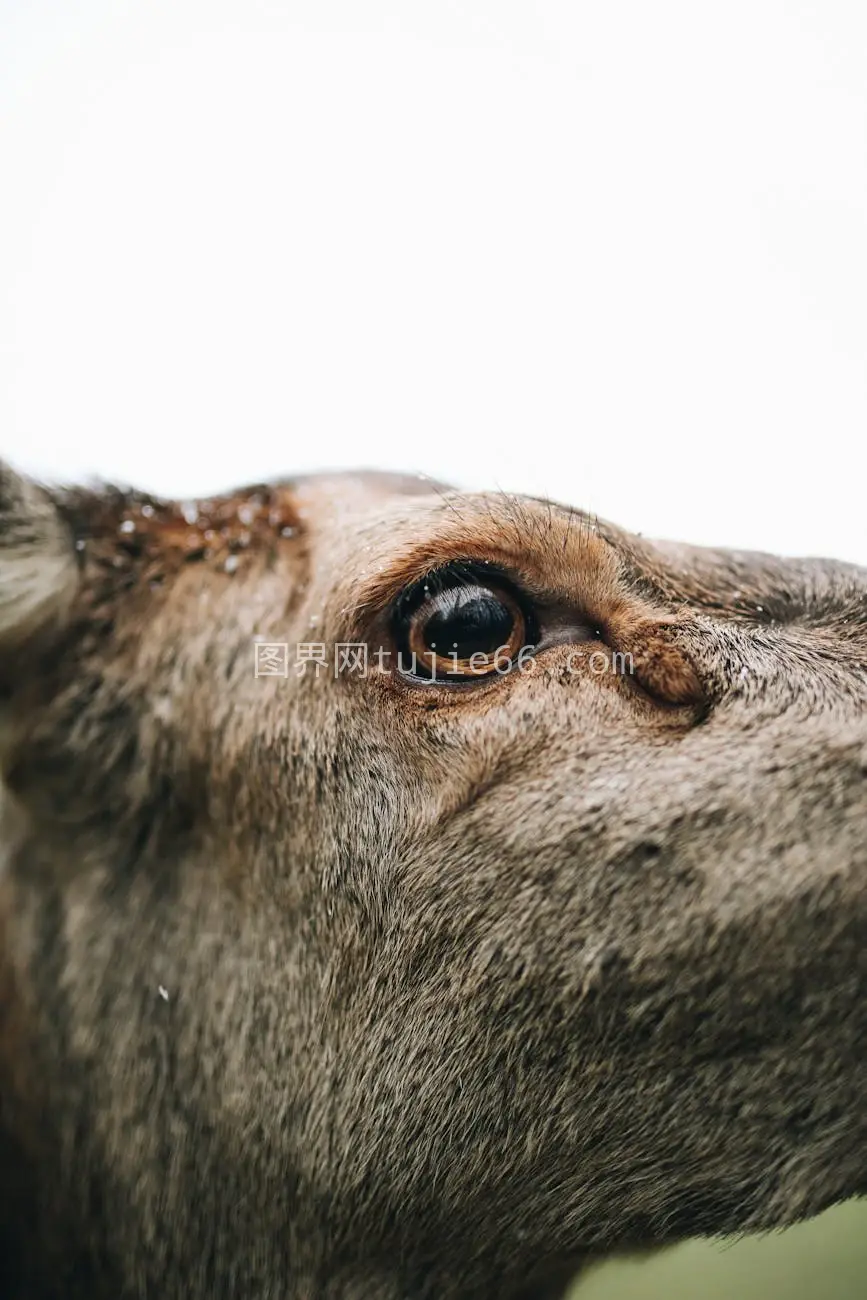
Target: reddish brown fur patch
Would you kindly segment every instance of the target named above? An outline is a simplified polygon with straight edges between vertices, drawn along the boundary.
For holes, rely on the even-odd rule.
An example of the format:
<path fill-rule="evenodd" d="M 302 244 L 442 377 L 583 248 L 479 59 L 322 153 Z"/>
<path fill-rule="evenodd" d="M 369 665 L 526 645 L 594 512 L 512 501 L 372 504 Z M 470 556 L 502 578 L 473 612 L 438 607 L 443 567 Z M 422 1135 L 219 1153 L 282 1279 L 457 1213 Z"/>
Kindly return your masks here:
<path fill-rule="evenodd" d="M 133 581 L 158 585 L 185 564 L 203 562 L 228 574 L 235 572 L 248 554 L 255 554 L 303 531 L 290 489 L 278 486 L 258 485 L 229 496 L 177 503 L 139 494 L 113 493 L 98 497 L 77 495 L 61 504 L 85 560 L 94 559 L 102 568 L 114 570 L 122 580 L 127 573 Z"/>

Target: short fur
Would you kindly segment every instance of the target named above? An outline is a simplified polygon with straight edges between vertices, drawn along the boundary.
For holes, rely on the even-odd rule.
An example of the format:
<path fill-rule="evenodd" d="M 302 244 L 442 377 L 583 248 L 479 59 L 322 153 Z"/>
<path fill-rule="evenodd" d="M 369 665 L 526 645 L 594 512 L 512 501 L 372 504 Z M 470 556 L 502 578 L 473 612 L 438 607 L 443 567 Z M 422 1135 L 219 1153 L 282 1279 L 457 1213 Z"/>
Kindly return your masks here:
<path fill-rule="evenodd" d="M 230 1300 L 478 1300 L 559 1295 L 584 1261 L 687 1237 L 787 1225 L 867 1188 L 867 846 L 867 570 L 848 565 L 649 542 L 550 502 L 453 491 L 395 476 L 323 476 L 185 504 L 108 490 L 47 493 L 5 469 L 0 477 L 0 693 L 4 789 L 0 924 L 0 1277 L 13 1300 Z M 392 672 L 254 677 L 254 642 L 387 644 L 393 600 L 420 574 L 455 557 L 500 566 L 560 621 L 531 666 L 466 688 L 409 685 Z M 591 671 L 589 654 L 631 655 L 635 673 Z"/>

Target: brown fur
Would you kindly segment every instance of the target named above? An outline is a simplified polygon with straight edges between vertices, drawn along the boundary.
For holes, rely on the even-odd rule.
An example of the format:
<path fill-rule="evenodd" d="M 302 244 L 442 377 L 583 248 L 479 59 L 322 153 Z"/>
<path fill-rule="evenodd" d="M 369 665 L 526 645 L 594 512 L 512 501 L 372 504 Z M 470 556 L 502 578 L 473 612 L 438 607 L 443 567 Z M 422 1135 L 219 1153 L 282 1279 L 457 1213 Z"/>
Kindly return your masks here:
<path fill-rule="evenodd" d="M 5 469 L 0 476 L 0 747 L 5 785 L 0 886 L 0 1274 L 13 1300 L 229 1300 L 428 1300 L 558 1295 L 584 1260 L 686 1237 L 788 1224 L 866 1189 L 867 950 L 867 570 L 825 560 L 794 560 L 649 542 L 550 502 L 457 492 L 397 476 L 319 476 L 186 506 L 113 490 L 46 494 Z M 539 611 L 546 631 L 530 669 L 463 686 L 409 683 L 383 664 L 363 676 L 254 678 L 253 641 L 389 644 L 393 603 L 409 583 L 450 558 L 504 569 Z M 593 672 L 591 658 L 629 655 L 635 672 Z"/>

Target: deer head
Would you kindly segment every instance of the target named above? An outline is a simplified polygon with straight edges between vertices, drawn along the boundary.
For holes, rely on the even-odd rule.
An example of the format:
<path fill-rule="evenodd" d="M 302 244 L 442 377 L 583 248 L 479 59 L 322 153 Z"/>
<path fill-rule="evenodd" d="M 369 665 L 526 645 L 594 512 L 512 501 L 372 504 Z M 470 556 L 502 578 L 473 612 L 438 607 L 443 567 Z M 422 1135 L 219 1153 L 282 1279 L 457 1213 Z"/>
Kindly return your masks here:
<path fill-rule="evenodd" d="M 458 492 L 389 475 L 319 476 L 184 504 L 118 491 L 47 491 L 6 470 L 0 481 L 0 745 L 5 786 L 0 893 L 0 1160 L 7 1275 L 16 1297 L 373 1297 L 382 1300 L 557 1295 L 584 1260 L 695 1235 L 783 1226 L 867 1189 L 867 844 L 867 571 L 850 565 L 649 542 L 551 501 Z"/>

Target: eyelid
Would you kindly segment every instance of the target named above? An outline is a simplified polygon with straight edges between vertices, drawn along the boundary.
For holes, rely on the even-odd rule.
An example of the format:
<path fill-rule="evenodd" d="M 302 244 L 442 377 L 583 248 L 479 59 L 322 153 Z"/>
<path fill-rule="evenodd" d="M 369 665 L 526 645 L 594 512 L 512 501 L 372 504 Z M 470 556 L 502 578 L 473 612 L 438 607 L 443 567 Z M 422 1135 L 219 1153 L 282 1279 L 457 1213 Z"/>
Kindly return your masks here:
<path fill-rule="evenodd" d="M 400 564 L 384 565 L 364 582 L 359 593 L 358 608 L 382 612 L 392 607 L 402 595 L 430 576 L 464 565 L 472 566 L 477 572 L 493 574 L 503 577 L 519 590 L 534 591 L 536 584 L 530 580 L 523 564 L 516 564 L 511 554 L 498 555 L 494 550 L 480 555 L 465 545 L 451 549 L 447 542 L 441 545 L 420 544 L 406 555 Z"/>
<path fill-rule="evenodd" d="M 425 596 L 438 594 L 453 587 L 464 585 L 473 585 L 494 590 L 502 589 L 520 604 L 528 597 L 523 584 L 504 568 L 490 561 L 468 558 L 448 561 L 432 569 L 417 579 L 400 593 L 395 602 L 395 607 L 405 612 L 407 608 L 421 603 Z"/>

